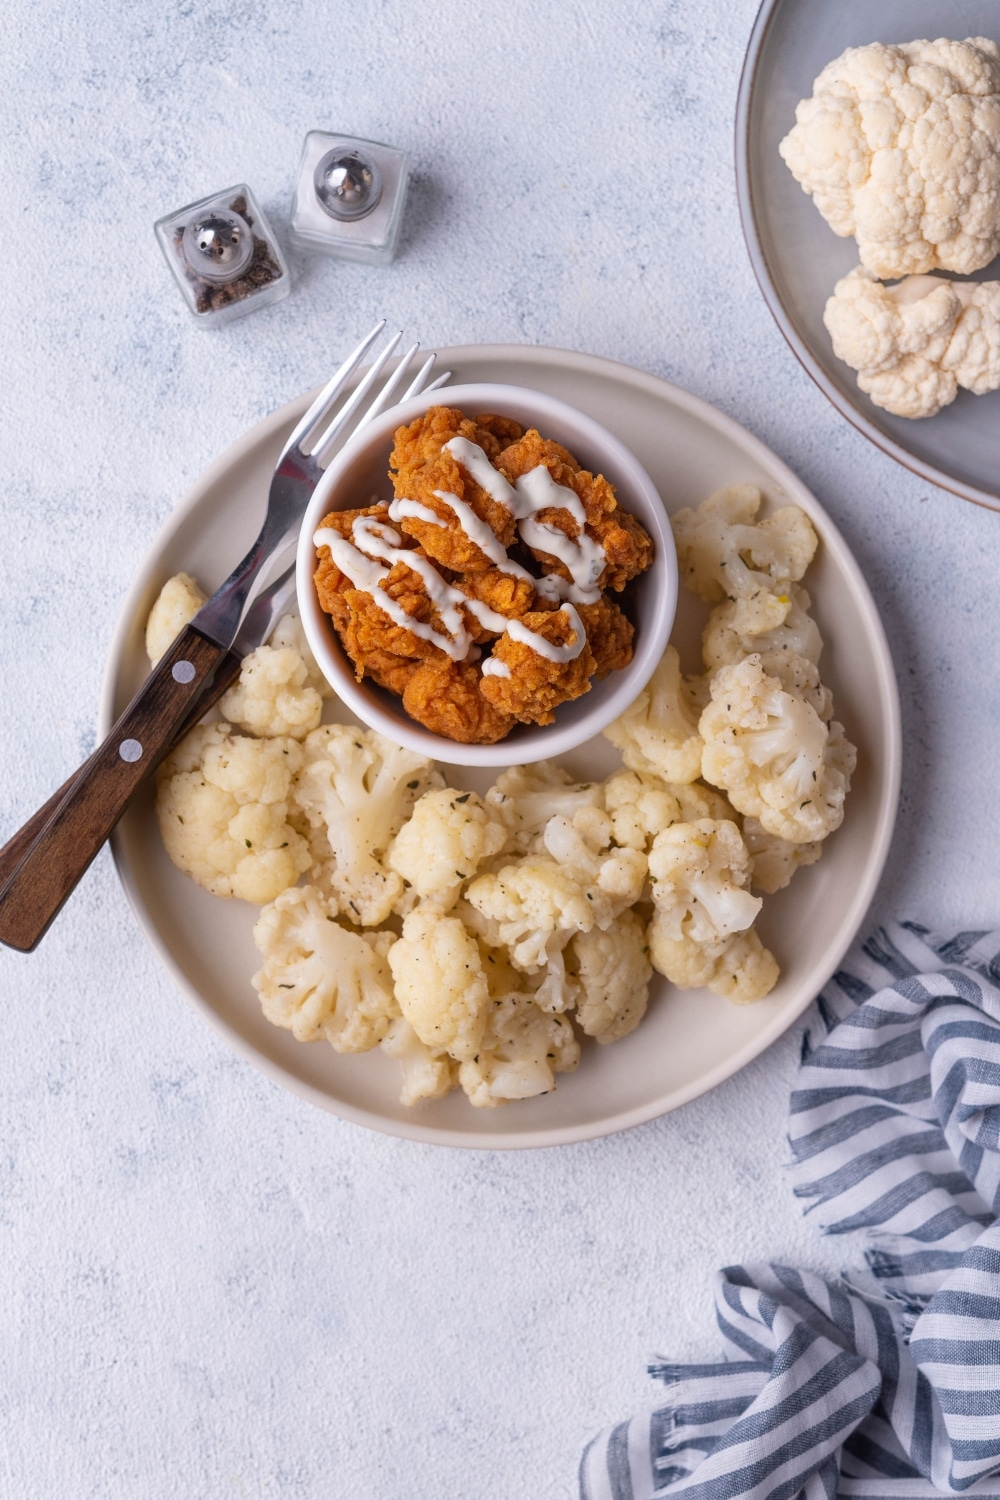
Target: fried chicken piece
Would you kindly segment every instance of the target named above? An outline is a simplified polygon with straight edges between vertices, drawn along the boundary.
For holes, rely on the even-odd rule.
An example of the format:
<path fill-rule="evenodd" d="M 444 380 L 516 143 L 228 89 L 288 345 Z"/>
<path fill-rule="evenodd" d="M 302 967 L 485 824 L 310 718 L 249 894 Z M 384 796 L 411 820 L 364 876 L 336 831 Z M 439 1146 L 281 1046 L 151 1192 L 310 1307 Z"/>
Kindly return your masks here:
<path fill-rule="evenodd" d="M 515 717 L 487 700 L 480 691 L 478 667 L 469 663 L 455 663 L 440 657 L 420 664 L 407 680 L 402 696 L 403 707 L 410 716 L 433 732 L 458 743 L 477 744 L 493 744 L 504 738 L 514 726 Z"/>
<path fill-rule="evenodd" d="M 317 549 L 317 566 L 313 576 L 320 605 L 330 615 L 336 629 L 342 636 L 349 623 L 350 611 L 344 595 L 354 588 L 351 580 L 342 573 L 333 559 L 329 547 L 323 546 Z M 365 508 L 332 512 L 322 520 L 321 528 L 332 529 L 351 542 L 354 519 L 360 517 L 376 517 L 384 522 L 387 518 L 385 504 Z M 405 537 L 401 544 L 406 547 L 414 545 Z"/>
<path fill-rule="evenodd" d="M 396 430 L 390 470 L 396 498 L 414 501 L 430 510 L 443 524 L 416 517 L 400 517 L 397 524 L 423 547 L 427 554 L 451 570 L 461 573 L 485 571 L 496 564 L 464 531 L 453 509 L 438 498 L 435 491 L 452 494 L 469 505 L 477 519 L 485 523 L 505 549 L 515 540 L 515 520 L 510 510 L 493 499 L 443 446 L 457 435 L 481 446 L 492 462 L 501 452 L 502 442 L 492 429 L 464 416 L 458 409 L 434 407 L 412 423 Z M 489 416 L 487 420 L 508 437 L 507 428 L 521 433 L 517 423 Z"/>
<path fill-rule="evenodd" d="M 509 618 L 521 618 L 530 611 L 546 610 L 558 606 L 546 600 L 539 599 L 530 580 L 510 575 L 495 569 L 487 572 L 470 574 L 465 579 L 457 579 L 453 586 L 469 597 L 480 601 L 496 612 Z"/>
<path fill-rule="evenodd" d="M 612 671 L 622 669 L 632 661 L 633 653 L 634 627 L 614 600 L 603 594 L 595 604 L 576 606 L 587 633 L 588 644 L 596 662 L 596 676 L 601 680 Z"/>
<path fill-rule="evenodd" d="M 482 676 L 481 694 L 497 708 L 522 722 L 544 724 L 553 722 L 555 707 L 589 691 L 596 666 L 594 655 L 586 641 L 581 653 L 568 662 L 550 661 L 539 652 L 506 634 L 500 637 L 493 649 L 492 656 L 508 668 L 509 676 Z M 576 643 L 576 631 L 567 612 L 561 610 L 550 612 L 530 612 L 522 618 L 523 625 L 558 646 Z"/>
<path fill-rule="evenodd" d="M 587 533 L 600 543 L 605 553 L 606 563 L 598 581 L 599 588 L 621 591 L 629 580 L 648 568 L 652 560 L 653 542 L 637 520 L 619 507 L 613 488 L 602 475 L 595 476 L 580 468 L 560 444 L 543 438 L 532 428 L 517 442 L 507 447 L 495 464 L 511 483 L 540 465 L 547 467 L 556 483 L 574 491 L 583 505 Z M 539 511 L 536 518 L 539 522 L 559 528 L 572 538 L 579 536 L 579 527 L 567 511 L 553 507 Z M 553 556 L 533 547 L 531 551 L 546 573 L 557 573 L 569 580 L 570 574 L 566 566 Z"/>

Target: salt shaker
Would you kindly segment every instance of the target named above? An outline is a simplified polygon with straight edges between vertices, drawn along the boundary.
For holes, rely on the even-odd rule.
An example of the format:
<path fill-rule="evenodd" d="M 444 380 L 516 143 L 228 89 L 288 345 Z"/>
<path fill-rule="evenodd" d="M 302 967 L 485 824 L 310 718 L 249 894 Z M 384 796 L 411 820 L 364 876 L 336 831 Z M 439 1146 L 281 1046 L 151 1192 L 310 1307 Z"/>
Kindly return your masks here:
<path fill-rule="evenodd" d="M 190 309 L 202 325 L 218 325 L 287 296 L 291 285 L 288 269 L 274 235 L 248 185 L 240 184 L 204 198 L 158 220 L 154 227 L 161 249 Z"/>
<path fill-rule="evenodd" d="M 300 161 L 290 219 L 291 238 L 302 248 L 343 258 L 385 265 L 393 259 L 400 229 L 408 179 L 407 155 L 395 147 L 364 139 L 314 130 L 307 133 Z"/>

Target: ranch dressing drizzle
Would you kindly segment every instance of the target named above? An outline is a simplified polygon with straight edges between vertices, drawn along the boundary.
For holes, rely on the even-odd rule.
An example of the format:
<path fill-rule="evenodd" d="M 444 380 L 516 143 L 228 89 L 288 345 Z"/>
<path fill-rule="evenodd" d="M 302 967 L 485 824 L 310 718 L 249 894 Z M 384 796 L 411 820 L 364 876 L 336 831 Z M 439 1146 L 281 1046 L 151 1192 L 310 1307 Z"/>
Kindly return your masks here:
<path fill-rule="evenodd" d="M 409 518 L 418 519 L 443 528 L 448 524 L 429 507 L 411 499 L 402 498 L 393 500 L 387 509 L 390 519 L 397 521 Z"/>
<path fill-rule="evenodd" d="M 510 678 L 510 670 L 507 664 L 498 658 L 491 656 L 484 661 L 482 667 L 482 672 L 484 676 L 490 676 Z"/>
<path fill-rule="evenodd" d="M 580 655 L 586 642 L 586 633 L 578 613 L 571 603 L 565 603 L 561 610 L 567 617 L 575 633 L 575 640 L 570 644 L 556 645 L 524 626 L 520 620 L 510 620 L 507 625 L 507 632 L 511 639 L 526 645 L 551 662 L 566 663 Z"/>
<path fill-rule="evenodd" d="M 546 466 L 540 465 L 518 478 L 514 488 L 491 462 L 481 447 L 462 437 L 455 437 L 444 446 L 492 498 L 511 512 L 517 521 L 520 535 L 528 546 L 556 557 L 570 572 L 572 583 L 549 576 L 535 582 L 536 590 L 550 600 L 560 598 L 576 603 L 594 604 L 599 598 L 598 582 L 606 562 L 603 546 L 585 532 L 585 509 L 574 491 L 557 483 Z M 565 509 L 578 527 L 579 535 L 573 539 L 556 526 L 532 519 L 538 512 L 546 509 Z M 453 507 L 467 535 L 477 542 L 458 513 L 457 507 Z M 434 492 L 450 504 L 454 497 Z M 494 560 L 487 547 L 480 542 L 483 550 Z"/>

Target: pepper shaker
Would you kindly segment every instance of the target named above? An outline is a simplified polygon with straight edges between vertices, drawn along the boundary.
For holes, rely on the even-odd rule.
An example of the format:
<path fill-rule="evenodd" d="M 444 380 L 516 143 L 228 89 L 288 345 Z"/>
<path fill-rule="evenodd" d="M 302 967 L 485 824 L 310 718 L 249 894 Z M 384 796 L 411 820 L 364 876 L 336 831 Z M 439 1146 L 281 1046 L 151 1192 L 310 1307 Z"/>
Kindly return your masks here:
<path fill-rule="evenodd" d="M 270 226 L 247 184 L 239 184 L 229 189 L 206 197 L 158 220 L 154 227 L 161 249 L 190 309 L 203 325 L 218 325 L 280 299 L 290 291 L 290 274 Z"/>
<path fill-rule="evenodd" d="M 306 134 L 299 166 L 290 219 L 291 237 L 301 248 L 343 258 L 377 264 L 388 264 L 394 256 L 402 218 L 408 179 L 408 159 L 404 152 L 387 144 L 315 130 Z"/>

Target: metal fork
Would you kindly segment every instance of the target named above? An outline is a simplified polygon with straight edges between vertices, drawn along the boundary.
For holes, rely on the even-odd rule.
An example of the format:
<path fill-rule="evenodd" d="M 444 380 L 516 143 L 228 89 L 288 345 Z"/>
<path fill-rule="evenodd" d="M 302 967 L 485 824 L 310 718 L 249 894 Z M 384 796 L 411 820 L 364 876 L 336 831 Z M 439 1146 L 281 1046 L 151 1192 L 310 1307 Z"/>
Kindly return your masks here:
<path fill-rule="evenodd" d="M 435 358 L 432 353 L 403 388 L 420 345 L 410 348 L 377 393 L 368 401 L 402 336 L 395 335 L 345 402 L 339 402 L 345 388 L 386 325 L 383 320 L 353 351 L 293 430 L 279 458 L 270 487 L 264 520 L 257 538 L 237 567 L 177 638 L 115 724 L 107 738 L 78 772 L 23 858 L 0 889 L 0 942 L 30 952 L 42 937 L 131 800 L 164 757 L 182 725 L 189 720 L 213 675 L 233 671 L 232 645 L 254 585 L 288 543 L 327 464 L 339 444 L 391 404 L 447 382 L 450 371 L 429 383 Z M 25 844 L 23 831 L 10 842 Z"/>

